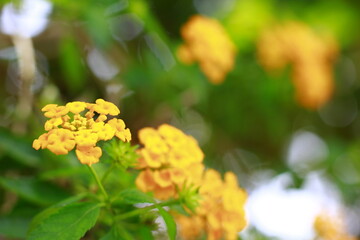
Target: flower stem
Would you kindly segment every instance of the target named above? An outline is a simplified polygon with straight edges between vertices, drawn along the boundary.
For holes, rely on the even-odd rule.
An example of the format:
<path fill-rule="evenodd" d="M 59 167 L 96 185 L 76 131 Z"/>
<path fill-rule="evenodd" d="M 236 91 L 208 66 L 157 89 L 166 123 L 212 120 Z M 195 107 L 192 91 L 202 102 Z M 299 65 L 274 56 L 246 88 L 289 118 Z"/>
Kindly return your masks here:
<path fill-rule="evenodd" d="M 95 179 L 96 182 L 105 198 L 107 201 L 109 198 L 109 197 L 99 178 L 96 172 L 92 167 L 91 165 L 87 165 L 88 168 L 92 174 Z"/>
<path fill-rule="evenodd" d="M 140 208 L 134 210 L 118 216 L 117 215 L 116 220 L 120 220 L 132 217 L 138 215 L 142 214 L 143 213 L 151 210 L 157 208 L 165 206 L 170 206 L 176 204 L 178 204 L 180 201 L 177 199 L 173 200 L 170 200 L 165 202 L 157 203 L 154 204 L 146 207 Z"/>
<path fill-rule="evenodd" d="M 111 172 L 115 167 L 115 166 L 113 163 L 108 169 L 103 176 L 101 180 L 101 182 L 104 182 Z"/>

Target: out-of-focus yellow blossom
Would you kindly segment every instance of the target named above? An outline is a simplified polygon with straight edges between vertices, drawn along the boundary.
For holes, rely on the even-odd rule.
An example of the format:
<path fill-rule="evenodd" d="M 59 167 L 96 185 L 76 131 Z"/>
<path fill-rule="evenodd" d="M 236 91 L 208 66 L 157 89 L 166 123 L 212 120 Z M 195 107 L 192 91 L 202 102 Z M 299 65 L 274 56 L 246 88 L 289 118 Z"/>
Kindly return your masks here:
<path fill-rule="evenodd" d="M 331 70 L 329 66 L 312 64 L 308 63 L 300 66 L 298 65 L 300 64 L 294 65 L 293 72 L 293 81 L 296 91 L 296 99 L 301 105 L 310 109 L 316 109 L 324 104 L 332 97 L 334 90 L 334 83 L 332 74 Z"/>
<path fill-rule="evenodd" d="M 163 200 L 178 196 L 177 190 L 181 189 L 186 184 L 198 185 L 200 183 L 202 172 L 204 168 L 202 162 L 204 156 L 196 141 L 193 137 L 187 135 L 178 129 L 167 124 L 163 124 L 158 129 L 150 128 L 144 128 L 139 131 L 139 140 L 145 146 L 137 151 L 140 156 L 137 167 L 141 171 L 136 180 L 136 184 L 139 189 L 144 192 L 153 192 L 156 198 Z"/>
<path fill-rule="evenodd" d="M 323 240 L 357 240 L 358 238 L 351 236 L 346 232 L 344 224 L 343 219 L 340 217 L 335 218 L 326 214 L 322 213 L 324 214 L 321 214 L 315 219 L 314 226 L 316 232 L 318 237 Z"/>
<path fill-rule="evenodd" d="M 178 57 L 183 63 L 188 64 L 195 62 L 199 62 L 200 68 L 212 83 L 219 84 L 223 82 L 228 72 L 233 69 L 235 56 L 235 46 L 228 36 L 222 25 L 216 20 L 200 15 L 196 15 L 191 17 L 185 25 L 181 29 L 181 34 L 186 43 L 180 46 L 177 53 Z"/>
<path fill-rule="evenodd" d="M 48 149 L 57 155 L 66 154 L 76 146 L 76 155 L 81 163 L 90 165 L 98 162 L 102 154 L 101 149 L 95 145 L 101 140 L 107 141 L 116 136 L 124 142 L 132 140 L 130 130 L 126 128 L 123 120 L 115 118 L 107 121 L 107 115 L 117 116 L 121 111 L 113 104 L 102 99 L 97 99 L 95 104 L 88 103 L 77 101 L 68 103 L 64 106 L 59 106 L 55 104 L 49 104 L 42 108 L 44 115 L 50 119 L 46 121 L 45 126 L 46 133 L 42 134 L 39 138 L 34 140 L 33 145 L 34 149 Z M 86 110 L 87 111 L 82 117 L 81 113 Z M 96 114 L 99 114 L 97 118 L 94 118 Z"/>
<path fill-rule="evenodd" d="M 181 235 L 183 239 L 198 239 L 203 232 L 207 235 L 207 239 L 211 240 L 222 239 L 229 239 L 227 240 L 237 239 L 237 235 L 246 225 L 244 206 L 247 198 L 247 193 L 238 186 L 236 176 L 230 172 L 225 173 L 225 180 L 223 181 L 219 173 L 211 169 L 207 169 L 203 176 L 199 190 L 201 198 L 199 207 L 196 210 L 195 214 L 189 217 L 183 216 L 176 216 L 177 223 L 178 223 Z"/>
<path fill-rule="evenodd" d="M 193 240 L 199 239 L 199 235 L 200 236 L 204 233 L 205 227 L 205 222 L 201 216 L 195 215 L 191 217 L 186 216 L 182 215 L 176 215 L 176 220 L 178 227 L 179 225 L 179 230 L 183 239 L 192 240 Z"/>
<path fill-rule="evenodd" d="M 266 69 L 271 71 L 276 70 L 281 70 L 288 64 L 292 64 L 292 77 L 296 92 L 296 100 L 303 106 L 310 109 L 316 109 L 322 106 L 330 99 L 333 94 L 334 88 L 334 84 L 332 70 L 332 66 L 337 55 L 338 50 L 335 40 L 328 36 L 322 36 L 318 34 L 306 25 L 298 22 L 290 22 L 271 28 L 264 31 L 258 43 L 258 57 L 260 62 Z"/>

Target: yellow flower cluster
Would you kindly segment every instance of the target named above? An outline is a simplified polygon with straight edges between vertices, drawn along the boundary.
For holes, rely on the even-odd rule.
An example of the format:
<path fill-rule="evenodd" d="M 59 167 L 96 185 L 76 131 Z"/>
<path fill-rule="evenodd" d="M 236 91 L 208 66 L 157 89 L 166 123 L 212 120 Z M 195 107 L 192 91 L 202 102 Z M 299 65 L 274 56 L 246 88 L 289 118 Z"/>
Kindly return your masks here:
<path fill-rule="evenodd" d="M 303 106 L 310 109 L 317 109 L 327 102 L 332 96 L 334 89 L 334 84 L 332 70 L 332 66 L 337 54 L 337 46 L 334 40 L 327 36 L 321 36 L 317 34 L 306 25 L 298 22 L 289 22 L 264 31 L 258 43 L 258 58 L 262 65 L 269 70 L 279 70 L 285 67 L 286 64 L 292 64 L 292 79 L 296 89 L 296 97 L 298 102 Z"/>
<path fill-rule="evenodd" d="M 136 184 L 139 189 L 144 192 L 153 192 L 155 197 L 159 199 L 164 200 L 177 196 L 177 189 L 182 188 L 184 184 L 197 184 L 200 180 L 204 168 L 202 163 L 204 155 L 194 138 L 185 134 L 178 129 L 167 124 L 163 124 L 158 129 L 150 128 L 144 128 L 139 131 L 139 138 L 144 147 L 138 150 L 140 156 L 138 166 L 138 168 L 142 170 L 136 180 Z"/>
<path fill-rule="evenodd" d="M 49 104 L 42 108 L 45 117 L 50 118 L 46 122 L 44 127 L 47 132 L 43 134 L 33 142 L 33 147 L 38 150 L 47 148 L 52 152 L 58 155 L 67 153 L 76 147 L 76 155 L 81 163 L 90 165 L 98 162 L 102 154 L 102 149 L 96 146 L 97 142 L 101 140 L 107 141 L 111 139 L 115 136 L 124 141 L 131 141 L 131 135 L 130 130 L 126 128 L 123 120 L 114 118 L 108 120 L 108 115 L 114 116 L 119 115 L 120 111 L 115 104 L 100 99 L 97 99 L 95 104 L 77 101 L 68 103 L 64 106 L 59 106 L 55 104 Z M 83 116 L 80 114 L 86 111 Z"/>
<path fill-rule="evenodd" d="M 224 182 L 217 171 L 209 169 L 204 172 L 199 191 L 201 198 L 199 207 L 196 210 L 195 215 L 189 217 L 185 216 L 177 216 L 176 219 L 180 229 L 181 236 L 185 239 L 197 239 L 203 233 L 207 233 L 207 240 L 225 239 L 230 240 L 237 239 L 237 235 L 246 225 L 244 206 L 247 198 L 247 193 L 238 186 L 236 175 L 230 172 L 226 172 Z"/>
<path fill-rule="evenodd" d="M 198 61 L 201 69 L 211 82 L 215 84 L 219 84 L 223 82 L 228 72 L 233 69 L 235 56 L 235 47 L 220 23 L 217 20 L 208 18 L 200 15 L 195 15 L 189 19 L 189 20 L 181 29 L 181 34 L 186 43 L 178 48 L 178 57 L 183 63 L 188 64 Z"/>
<path fill-rule="evenodd" d="M 343 222 L 341 218 L 334 218 L 326 214 L 321 214 L 315 219 L 314 226 L 315 230 L 318 236 L 319 237 L 323 240 L 357 240 L 357 238 L 349 235 L 345 230 L 345 227 Z"/>
<path fill-rule="evenodd" d="M 196 141 L 193 137 L 187 135 L 178 129 L 166 124 L 162 124 L 158 129 L 150 128 L 145 128 L 139 131 L 139 140 L 145 146 L 138 150 L 140 157 L 138 163 L 138 167 L 141 171 L 136 180 L 136 184 L 139 189 L 144 192 L 153 192 L 155 197 L 162 200 L 178 197 L 182 190 L 184 185 L 189 184 L 199 188 L 200 202 L 193 215 L 189 217 L 180 215 L 175 217 L 180 228 L 180 233 L 184 239 L 195 239 L 205 233 L 207 234 L 209 240 L 214 239 L 236 239 L 237 233 L 243 229 L 246 224 L 244 206 L 248 195 L 238 186 L 236 176 L 229 172 L 225 174 L 225 180 L 223 181 L 219 173 L 214 170 L 205 170 L 202 163 L 204 156 Z"/>

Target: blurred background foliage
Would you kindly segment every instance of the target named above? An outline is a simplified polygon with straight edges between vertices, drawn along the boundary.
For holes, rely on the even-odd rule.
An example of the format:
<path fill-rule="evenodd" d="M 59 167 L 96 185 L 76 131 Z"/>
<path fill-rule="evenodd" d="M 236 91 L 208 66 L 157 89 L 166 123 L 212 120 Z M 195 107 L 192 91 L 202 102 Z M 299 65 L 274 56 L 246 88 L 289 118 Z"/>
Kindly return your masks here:
<path fill-rule="evenodd" d="M 30 37 L 33 45 L 36 69 L 27 103 L 31 106 L 30 114 L 25 114 L 19 106 L 21 97 L 21 76 L 18 63 L 20 57 L 14 47 L 14 36 L 3 31 L 0 36 L 0 73 L 1 77 L 0 130 L 0 196 L 1 203 L 0 236 L 23 238 L 30 219 L 43 208 L 64 198 L 90 181 L 75 158 L 55 157 L 46 151 L 37 152 L 31 148 L 32 140 L 42 133 L 44 120 L 40 111 L 45 104 L 54 103 L 62 104 L 76 100 L 91 102 L 98 98 L 103 98 L 121 107 L 121 117 L 132 131 L 134 139 L 133 144 L 137 143 L 136 133 L 141 127 L 151 126 L 155 127 L 163 123 L 170 123 L 197 138 L 204 152 L 206 165 L 222 171 L 233 171 L 238 175 L 241 185 L 251 193 L 259 179 L 265 178 L 259 173 L 266 172 L 273 176 L 289 172 L 293 180 L 292 188 L 302 188 L 304 180 L 309 172 L 321 172 L 340 192 L 344 205 L 354 212 L 351 221 L 356 222 L 350 227 L 353 235 L 360 235 L 360 120 L 358 116 L 360 96 L 359 88 L 360 52 L 360 5 L 358 1 L 324 0 L 185 0 L 181 1 L 149 0 L 111 0 L 93 1 L 53 0 L 46 27 L 41 33 Z M 339 52 L 333 66 L 335 89 L 331 99 L 324 105 L 316 109 L 307 109 L 297 103 L 290 66 L 274 74 L 266 70 L 258 60 L 257 46 L 261 33 L 274 25 L 288 21 L 296 21 L 304 23 L 312 29 L 332 35 L 337 43 Z M 182 41 L 179 28 L 195 13 L 218 19 L 235 44 L 237 51 L 234 69 L 228 73 L 224 82 L 218 85 L 212 85 L 197 64 L 187 65 L 181 63 L 175 54 Z M 314 144 L 307 137 L 297 149 L 297 159 L 304 159 L 305 166 L 291 163 L 289 157 L 295 139 L 302 133 L 311 133 L 316 140 Z M 267 239 L 258 232 L 253 232 L 255 239 Z M 2 8 L 9 1 L 1 1 Z M 75 186 L 72 181 L 79 178 Z"/>

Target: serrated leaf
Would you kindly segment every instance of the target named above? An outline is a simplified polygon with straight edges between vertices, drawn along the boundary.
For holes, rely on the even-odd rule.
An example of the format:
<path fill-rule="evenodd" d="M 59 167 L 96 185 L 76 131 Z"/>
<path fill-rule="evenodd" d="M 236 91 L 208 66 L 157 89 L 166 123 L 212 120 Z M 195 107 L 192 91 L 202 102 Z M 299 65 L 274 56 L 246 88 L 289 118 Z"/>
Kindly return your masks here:
<path fill-rule="evenodd" d="M 94 226 L 100 213 L 100 209 L 101 205 L 99 203 L 85 202 L 80 203 L 73 203 L 60 208 L 56 211 L 48 216 L 35 226 L 34 226 L 32 230 L 28 232 L 27 240 L 65 240 L 77 240 L 81 238 L 88 230 Z"/>
<path fill-rule="evenodd" d="M 158 207 L 159 212 L 160 214 L 163 218 L 167 227 L 167 232 L 170 240 L 175 240 L 176 238 L 176 232 L 177 232 L 176 228 L 176 224 L 174 220 L 172 215 L 171 215 L 161 207 Z"/>
<path fill-rule="evenodd" d="M 48 205 L 53 204 L 62 200 L 70 196 L 64 190 L 55 185 L 48 182 L 44 182 L 33 178 L 24 177 L 15 179 L 9 178 L 0 177 L 0 185 L 10 191 L 14 192 L 25 199 L 38 204 L 43 205 Z"/>
<path fill-rule="evenodd" d="M 26 218 L 20 217 L 1 217 L 0 220 L 0 235 L 4 237 L 11 238 L 25 238 L 27 229 L 30 221 L 31 220 Z"/>
<path fill-rule="evenodd" d="M 128 204 L 145 203 L 153 203 L 155 202 L 153 198 L 145 193 L 144 193 L 137 189 L 126 189 L 119 193 L 119 194 L 117 197 L 117 199 L 123 202 Z"/>

